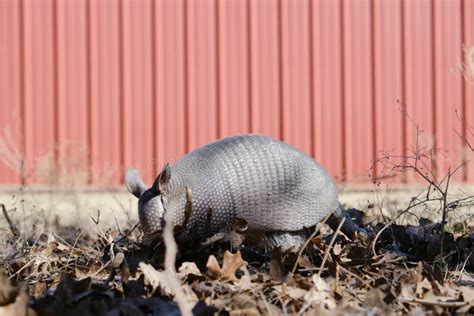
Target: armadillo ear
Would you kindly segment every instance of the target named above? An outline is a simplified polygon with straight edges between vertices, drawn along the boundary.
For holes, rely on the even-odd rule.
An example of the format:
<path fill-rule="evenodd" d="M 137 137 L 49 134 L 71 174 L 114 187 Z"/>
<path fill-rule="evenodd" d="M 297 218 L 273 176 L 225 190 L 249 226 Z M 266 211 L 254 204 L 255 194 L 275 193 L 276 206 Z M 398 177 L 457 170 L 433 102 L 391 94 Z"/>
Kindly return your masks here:
<path fill-rule="evenodd" d="M 153 188 L 154 188 L 159 192 L 163 191 L 163 190 L 169 182 L 169 181 L 171 177 L 171 169 L 169 163 L 166 163 L 160 173 L 155 180 L 153 184 Z"/>
<path fill-rule="evenodd" d="M 136 196 L 138 198 L 140 197 L 142 193 L 146 190 L 146 187 L 137 170 L 133 168 L 129 168 L 127 171 L 125 178 L 125 184 L 129 192 Z"/>

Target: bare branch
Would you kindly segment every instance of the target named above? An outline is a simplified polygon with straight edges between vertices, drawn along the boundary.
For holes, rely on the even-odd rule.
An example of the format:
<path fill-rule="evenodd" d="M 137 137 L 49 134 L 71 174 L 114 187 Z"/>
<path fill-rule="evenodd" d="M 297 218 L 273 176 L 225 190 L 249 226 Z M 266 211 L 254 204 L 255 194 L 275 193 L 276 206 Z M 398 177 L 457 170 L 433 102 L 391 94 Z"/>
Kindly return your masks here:
<path fill-rule="evenodd" d="M 4 216 L 7 222 L 12 233 L 15 237 L 19 237 L 21 234 L 19 230 L 13 223 L 8 213 L 4 204 L 0 204 Z"/>

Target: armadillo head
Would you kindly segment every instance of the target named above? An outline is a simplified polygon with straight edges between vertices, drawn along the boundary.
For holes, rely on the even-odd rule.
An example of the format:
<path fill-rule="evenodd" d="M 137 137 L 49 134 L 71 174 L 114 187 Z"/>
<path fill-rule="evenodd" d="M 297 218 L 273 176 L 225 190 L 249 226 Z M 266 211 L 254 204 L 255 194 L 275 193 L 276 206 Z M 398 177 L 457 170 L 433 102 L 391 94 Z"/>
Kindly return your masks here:
<path fill-rule="evenodd" d="M 163 189 L 170 179 L 170 170 L 168 165 L 165 166 L 154 182 L 151 188 L 146 187 L 137 170 L 129 168 L 126 174 L 125 183 L 128 190 L 139 199 L 138 204 L 138 211 L 140 223 L 145 234 L 146 235 L 153 235 L 159 233 L 164 229 L 165 219 L 165 209 L 163 205 Z"/>

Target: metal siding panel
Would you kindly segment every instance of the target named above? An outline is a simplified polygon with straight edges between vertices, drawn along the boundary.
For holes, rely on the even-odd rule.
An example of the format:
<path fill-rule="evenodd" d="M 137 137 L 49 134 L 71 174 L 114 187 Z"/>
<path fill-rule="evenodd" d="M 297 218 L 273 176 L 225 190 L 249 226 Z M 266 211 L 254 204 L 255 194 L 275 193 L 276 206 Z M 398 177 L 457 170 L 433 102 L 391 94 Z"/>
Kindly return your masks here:
<path fill-rule="evenodd" d="M 64 148 L 65 144 L 76 151 L 90 146 L 93 184 L 120 183 L 126 164 L 133 164 L 144 172 L 146 181 L 150 181 L 166 161 L 173 162 L 187 151 L 220 136 L 250 131 L 282 138 L 317 158 L 339 179 L 347 166 L 348 180 L 365 175 L 376 152 L 382 149 L 396 152 L 403 151 L 404 141 L 409 148 L 415 147 L 415 127 L 396 112 L 396 99 L 407 105 L 408 113 L 424 132 L 421 141 L 448 150 L 449 160 L 439 161 L 439 175 L 461 162 L 461 141 L 453 130 L 462 133 L 462 122 L 456 118 L 455 109 L 473 126 L 474 85 L 463 81 L 457 67 L 462 41 L 467 46 L 474 45 L 473 18 L 474 0 L 401 1 L 291 1 L 287 0 L 249 1 L 116 1 L 17 0 L 0 2 L 0 67 L 7 70 L 0 73 L 0 125 L 12 125 L 15 140 L 21 148 L 21 133 L 25 135 L 26 162 L 31 182 L 57 182 L 58 169 L 53 159 L 58 158 L 63 167 L 76 154 Z M 0 163 L 0 182 L 20 181 L 16 174 Z M 464 175 L 473 182 L 474 168 L 470 162 Z M 24 29 L 21 33 L 19 8 L 24 5 Z M 87 159 L 79 159 L 77 169 L 87 169 Z M 473 144 L 474 136 L 465 128 L 464 133 Z M 472 152 L 466 149 L 468 159 L 472 159 Z M 461 173 L 455 180 L 463 180 Z"/>
<path fill-rule="evenodd" d="M 224 1 L 218 2 L 219 16 L 218 32 L 219 50 L 219 79 L 218 86 L 220 99 L 219 102 L 219 117 L 217 118 L 220 124 L 220 138 L 234 134 L 250 132 L 251 128 L 250 116 L 251 92 L 249 88 L 252 83 L 249 70 L 249 35 L 248 28 L 250 24 L 248 13 L 250 2 L 238 1 Z"/>
<path fill-rule="evenodd" d="M 153 158 L 154 126 L 152 102 L 152 83 L 151 54 L 152 50 L 151 43 L 151 1 L 144 1 L 127 0 L 122 2 L 123 26 L 123 56 L 123 96 L 124 116 L 123 121 L 124 167 L 133 166 L 140 171 L 145 182 L 151 182 L 155 175 L 149 167 Z"/>
<path fill-rule="evenodd" d="M 434 119 L 434 78 L 432 48 L 432 10 L 430 1 L 414 1 L 412 2 L 405 2 L 404 9 L 404 16 L 405 26 L 404 30 L 405 64 L 404 68 L 405 76 L 405 100 L 402 100 L 410 117 L 407 121 L 406 126 L 406 137 L 407 155 L 412 155 L 416 147 L 417 141 L 416 124 L 422 132 L 419 138 L 419 143 L 430 147 L 433 143 Z M 409 181 L 415 180 L 409 173 Z M 432 168 L 430 165 L 426 168 Z"/>
<path fill-rule="evenodd" d="M 374 38 L 374 62 L 375 67 L 374 72 L 374 90 L 376 118 L 375 123 L 375 148 L 376 158 L 382 157 L 386 153 L 393 156 L 400 156 L 404 155 L 403 131 L 403 115 L 399 108 L 399 101 L 403 100 L 403 60 L 402 51 L 403 47 L 402 38 L 402 0 L 390 0 L 388 1 L 375 1 L 373 11 L 374 22 L 373 26 Z M 382 164 L 376 164 L 375 172 L 378 177 L 390 176 L 390 170 L 384 170 Z M 399 177 L 394 179 L 384 179 L 384 182 L 400 181 Z M 394 158 L 390 160 L 394 163 Z"/>
<path fill-rule="evenodd" d="M 22 143 L 21 130 L 22 122 L 21 95 L 22 91 L 21 86 L 21 48 L 20 3 L 16 1 L 0 1 L 0 95 L 0 183 L 20 183 L 20 167 L 22 151 L 23 147 Z"/>
<path fill-rule="evenodd" d="M 188 123 L 186 127 L 188 139 L 188 151 L 192 150 L 205 144 L 217 138 L 216 117 L 217 117 L 216 86 L 216 11 L 216 7 L 213 0 L 207 0 L 203 1 L 189 1 L 187 5 L 187 31 L 188 51 L 187 55 L 188 77 L 188 97 L 187 101 Z"/>
<path fill-rule="evenodd" d="M 371 166 L 374 155 L 373 135 L 374 131 L 373 121 L 372 78 L 371 25 L 371 1 L 352 1 L 344 2 L 344 65 L 345 79 L 344 106 L 346 126 L 345 135 L 347 178 L 367 180 L 366 174 Z"/>
<path fill-rule="evenodd" d="M 250 13 L 251 19 L 250 24 L 251 30 L 250 34 L 251 38 L 251 85 L 252 96 L 251 121 L 252 132 L 271 136 L 277 138 L 281 138 L 280 127 L 281 117 L 279 93 L 280 93 L 279 77 L 281 76 L 279 68 L 279 51 L 278 14 L 278 0 L 270 0 L 268 1 L 250 1 Z"/>
<path fill-rule="evenodd" d="M 282 24 L 282 41 L 283 87 L 283 125 L 283 140 L 293 145 L 307 154 L 312 154 L 312 126 L 311 122 L 312 116 L 310 94 L 310 73 L 311 69 L 310 65 L 309 22 L 309 3 L 301 1 L 282 0 L 281 4 Z"/>
<path fill-rule="evenodd" d="M 82 1 L 75 1 L 61 0 L 56 3 L 57 7 L 57 31 L 56 61 L 58 69 L 57 88 L 56 94 L 58 98 L 58 129 L 57 133 L 58 167 L 57 180 L 61 183 L 84 184 L 88 179 L 88 161 L 87 157 L 88 143 L 88 117 L 87 64 L 87 50 L 86 25 L 87 21 L 86 2 Z"/>
<path fill-rule="evenodd" d="M 441 0 L 434 1 L 435 26 L 434 30 L 435 40 L 435 101 L 436 129 L 435 133 L 436 147 L 440 149 L 437 156 L 437 175 L 439 180 L 447 174 L 449 167 L 452 171 L 462 164 L 462 141 L 455 132 L 462 133 L 462 124 L 455 114 L 457 109 L 462 116 L 462 74 L 456 69 L 458 65 L 461 55 L 462 44 L 461 19 L 461 0 L 455 0 L 447 1 Z M 463 171 L 462 169 L 454 176 L 453 180 L 462 181 L 463 177 Z"/>
<path fill-rule="evenodd" d="M 153 167 L 160 170 L 165 162 L 173 162 L 185 154 L 187 145 L 187 117 L 186 108 L 187 92 L 186 85 L 187 79 L 186 50 L 186 35 L 185 6 L 183 0 L 171 1 L 162 0 L 156 3 L 156 15 L 157 27 L 156 31 L 157 55 L 156 59 L 157 101 L 158 105 L 155 130 L 158 153 Z"/>
<path fill-rule="evenodd" d="M 118 2 L 107 2 L 100 0 L 92 0 L 90 4 L 91 28 L 91 113 L 91 132 L 93 136 L 91 139 L 92 183 L 98 185 L 117 184 L 122 180 L 123 176 L 121 161 L 120 121 L 121 117 L 119 85 L 119 33 Z"/>
<path fill-rule="evenodd" d="M 343 132 L 344 128 L 342 122 L 343 107 L 342 62 L 342 49 L 341 40 L 342 36 L 341 5 L 341 1 L 324 0 L 314 2 L 312 7 L 313 47 L 314 105 L 314 114 L 313 118 L 314 126 L 313 132 L 314 150 L 313 156 L 325 166 L 336 181 L 342 181 L 344 164 L 343 157 Z"/>
<path fill-rule="evenodd" d="M 53 1 L 49 0 L 41 1 L 27 0 L 24 4 L 24 13 L 25 67 L 25 153 L 26 160 L 25 167 L 29 174 L 29 182 L 42 183 L 51 183 L 55 182 L 54 152 L 56 140 L 57 114 L 55 92 L 55 71 L 57 66 L 54 59 L 54 34 Z"/>
<path fill-rule="evenodd" d="M 465 117 L 466 122 L 465 131 L 466 138 L 470 145 L 474 147 L 474 78 L 466 79 L 465 77 L 464 82 L 464 109 L 466 110 Z M 463 44 L 465 48 L 470 48 L 474 49 L 474 0 L 463 0 L 463 16 L 462 20 L 464 24 L 463 27 Z M 474 151 L 467 146 L 465 147 L 465 157 L 467 162 L 466 169 L 467 182 L 474 183 Z M 470 57 L 474 59 L 474 56 Z"/>

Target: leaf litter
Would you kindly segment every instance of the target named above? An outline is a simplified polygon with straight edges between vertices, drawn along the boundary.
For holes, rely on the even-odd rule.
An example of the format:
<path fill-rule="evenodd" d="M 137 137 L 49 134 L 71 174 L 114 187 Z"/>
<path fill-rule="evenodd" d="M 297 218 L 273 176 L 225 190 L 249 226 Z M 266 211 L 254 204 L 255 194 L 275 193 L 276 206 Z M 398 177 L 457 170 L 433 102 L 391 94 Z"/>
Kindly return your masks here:
<path fill-rule="evenodd" d="M 318 224 L 319 234 L 314 233 L 315 227 L 308 229 L 308 238 L 304 251 L 298 253 L 275 250 L 270 254 L 246 247 L 240 230 L 221 231 L 218 237 L 212 236 L 198 247 L 194 245 L 180 245 L 175 272 L 164 268 L 165 246 L 161 243 L 142 245 L 140 230 L 118 231 L 97 229 L 95 233 L 80 231 L 70 227 L 60 227 L 57 232 L 28 238 L 5 232 L 5 244 L 0 259 L 2 265 L 0 277 L 0 315 L 96 315 L 180 315 L 177 297 L 191 306 L 193 315 L 269 315 L 419 314 L 474 313 L 474 262 L 472 254 L 474 239 L 472 229 L 463 235 L 455 236 L 448 233 L 444 239 L 444 254 L 439 253 L 440 237 L 439 226 L 428 221 L 416 226 L 393 225 L 379 234 L 377 239 L 357 235 L 352 240 L 341 233 L 321 228 L 324 224 Z M 382 224 L 372 222 L 370 227 L 374 236 L 381 231 Z M 171 278 L 178 279 L 182 290 L 177 294 L 172 285 Z M 362 226 L 363 215 L 357 223 Z"/>

